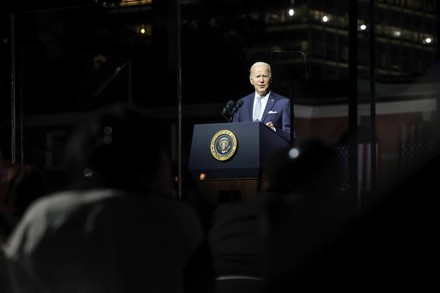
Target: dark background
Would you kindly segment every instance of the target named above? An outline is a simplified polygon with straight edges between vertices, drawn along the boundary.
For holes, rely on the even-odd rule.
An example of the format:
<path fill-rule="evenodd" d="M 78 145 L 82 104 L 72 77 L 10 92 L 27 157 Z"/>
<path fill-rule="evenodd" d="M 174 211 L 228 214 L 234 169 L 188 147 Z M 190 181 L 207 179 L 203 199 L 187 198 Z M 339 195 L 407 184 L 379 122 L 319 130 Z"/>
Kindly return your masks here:
<path fill-rule="evenodd" d="M 259 18 L 244 18 L 241 13 L 251 8 L 263 12 L 271 5 L 282 5 L 285 1 L 185 1 L 180 7 L 180 14 L 176 14 L 176 1 L 154 1 L 151 9 L 140 8 L 128 9 L 111 7 L 112 1 L 79 0 L 75 1 L 45 1 L 27 3 L 23 1 L 10 2 L 9 13 L 2 13 L 2 57 L 4 64 L 8 64 L 13 36 L 16 65 L 17 94 L 24 97 L 26 114 L 43 113 L 52 113 L 85 109 L 113 101 L 131 99 L 134 103 L 151 107 L 175 106 L 178 92 L 184 104 L 210 103 L 214 102 L 224 103 L 231 99 L 237 99 L 251 92 L 252 88 L 248 82 L 248 71 L 251 64 L 260 60 L 270 62 L 273 57 L 270 50 L 255 53 L 249 49 L 268 42 L 263 29 L 263 20 Z M 2 66 L 2 90 L 6 95 L 9 88 L 10 66 Z M 152 36 L 141 36 L 135 30 L 139 24 L 152 25 Z M 336 81 L 330 83 L 320 82 L 329 89 L 326 95 L 339 88 Z M 14 34 L 11 33 L 11 14 L 14 18 Z M 122 70 L 115 75 L 115 71 L 122 66 Z M 178 73 L 182 75 L 178 84 Z"/>
<path fill-rule="evenodd" d="M 127 101 L 144 107 L 156 116 L 169 140 L 169 148 L 174 164 L 177 158 L 176 147 L 176 132 L 178 121 L 176 105 L 183 103 L 182 129 L 184 164 L 188 157 L 193 125 L 197 123 L 225 122 L 220 114 L 223 105 L 231 99 L 236 100 L 254 90 L 248 80 L 249 66 L 259 60 L 270 62 L 275 58 L 269 48 L 259 51 L 254 49 L 272 42 L 264 32 L 264 12 L 275 6 L 288 7 L 292 1 L 280 0 L 273 1 L 217 0 L 181 1 L 179 8 L 174 1 L 153 1 L 152 5 L 123 8 L 114 6 L 115 1 L 77 0 L 55 1 L 21 1 L 6 1 L 0 14 L 0 139 L 0 148 L 5 158 L 11 158 L 12 107 L 15 107 L 17 126 L 17 159 L 43 166 L 53 173 L 60 168 L 57 162 L 50 164 L 46 161 L 48 152 L 57 160 L 61 155 L 64 140 L 71 128 L 83 118 L 82 113 L 89 112 L 112 102 Z M 348 75 L 341 78 L 308 76 L 308 82 L 304 85 L 301 75 L 293 79 L 302 86 L 296 86 L 294 94 L 282 86 L 284 68 L 274 68 L 275 86 L 284 94 L 291 96 L 302 103 L 313 104 L 325 99 L 327 104 L 340 103 L 340 97 L 348 97 Z M 56 145 L 48 149 L 47 140 L 47 129 L 56 135 L 59 130 L 62 134 L 51 143 Z M 151 35 L 140 35 L 137 30 L 141 24 L 151 28 Z M 256 17 L 243 16 L 250 9 L 256 12 Z M 329 7 L 345 1 L 324 1 Z M 348 12 L 348 0 L 345 6 L 340 4 L 338 9 Z"/>

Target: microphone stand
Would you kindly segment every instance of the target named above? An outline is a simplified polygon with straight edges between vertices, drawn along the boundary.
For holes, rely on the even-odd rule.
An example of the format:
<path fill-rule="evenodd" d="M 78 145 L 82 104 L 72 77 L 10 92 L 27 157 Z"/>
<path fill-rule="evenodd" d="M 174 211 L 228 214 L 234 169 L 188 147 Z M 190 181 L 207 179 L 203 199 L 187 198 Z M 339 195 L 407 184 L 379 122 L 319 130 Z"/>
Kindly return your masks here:
<path fill-rule="evenodd" d="M 224 112 L 226 113 L 222 113 L 223 118 L 225 118 L 225 119 L 229 124 L 232 120 L 232 116 L 230 112 Z"/>
<path fill-rule="evenodd" d="M 231 123 L 233 119 L 234 114 L 238 112 L 238 109 L 242 106 L 243 102 L 242 100 L 238 100 L 234 105 L 230 111 L 228 111 L 229 117 L 228 122 Z"/>
<path fill-rule="evenodd" d="M 229 112 L 225 113 L 222 113 L 222 115 L 226 120 L 228 123 L 231 123 L 233 118 L 233 113 Z"/>
<path fill-rule="evenodd" d="M 229 124 L 232 121 L 233 115 L 235 112 L 236 103 L 232 100 L 230 100 L 225 106 L 221 114 L 226 120 Z"/>

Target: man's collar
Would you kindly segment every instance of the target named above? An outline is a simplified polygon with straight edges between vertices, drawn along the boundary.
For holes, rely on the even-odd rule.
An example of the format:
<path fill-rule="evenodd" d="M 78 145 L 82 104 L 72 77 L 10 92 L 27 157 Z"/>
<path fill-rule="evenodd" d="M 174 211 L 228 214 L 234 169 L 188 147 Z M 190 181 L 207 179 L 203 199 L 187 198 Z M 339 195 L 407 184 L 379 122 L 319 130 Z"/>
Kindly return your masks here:
<path fill-rule="evenodd" d="M 270 97 L 271 91 L 269 91 L 266 95 L 262 96 L 261 95 L 262 99 L 268 99 L 269 95 Z M 260 97 L 260 95 L 256 92 L 255 91 L 254 99 L 257 99 L 255 98 Z"/>

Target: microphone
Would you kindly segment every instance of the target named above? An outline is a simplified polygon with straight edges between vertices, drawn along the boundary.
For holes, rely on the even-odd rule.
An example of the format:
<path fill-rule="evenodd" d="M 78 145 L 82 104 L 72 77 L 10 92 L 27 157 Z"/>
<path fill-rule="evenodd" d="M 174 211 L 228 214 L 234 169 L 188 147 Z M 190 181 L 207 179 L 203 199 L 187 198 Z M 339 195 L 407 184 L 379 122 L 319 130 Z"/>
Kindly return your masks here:
<path fill-rule="evenodd" d="M 232 109 L 232 114 L 236 113 L 238 110 L 243 104 L 243 100 L 241 99 L 239 100 L 235 103 L 235 104 Z"/>
<path fill-rule="evenodd" d="M 226 119 L 229 121 L 230 120 L 230 116 L 234 113 L 232 111 L 235 105 L 235 102 L 233 100 L 229 100 L 231 101 L 228 101 L 222 111 L 221 115 Z"/>

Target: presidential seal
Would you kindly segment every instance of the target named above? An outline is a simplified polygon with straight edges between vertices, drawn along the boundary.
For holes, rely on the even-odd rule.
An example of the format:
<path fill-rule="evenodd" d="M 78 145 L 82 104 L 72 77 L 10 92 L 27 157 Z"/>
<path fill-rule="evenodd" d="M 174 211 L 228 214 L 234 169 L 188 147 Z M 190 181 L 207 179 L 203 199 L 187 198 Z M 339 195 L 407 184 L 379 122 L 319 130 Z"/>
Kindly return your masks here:
<path fill-rule="evenodd" d="M 234 154 L 237 148 L 237 140 L 235 134 L 228 130 L 219 130 L 213 137 L 211 141 L 210 147 L 212 156 L 216 159 L 220 161 L 225 161 L 230 159 Z"/>

